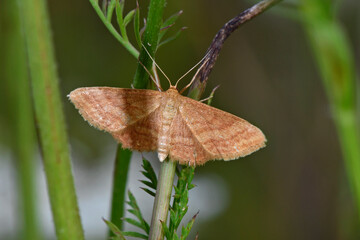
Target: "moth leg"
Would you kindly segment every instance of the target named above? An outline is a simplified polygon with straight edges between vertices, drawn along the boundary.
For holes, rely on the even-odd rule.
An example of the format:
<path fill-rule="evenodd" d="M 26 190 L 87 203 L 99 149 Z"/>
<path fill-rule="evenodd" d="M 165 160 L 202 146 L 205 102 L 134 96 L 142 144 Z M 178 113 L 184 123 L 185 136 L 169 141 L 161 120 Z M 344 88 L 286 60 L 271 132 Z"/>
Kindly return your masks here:
<path fill-rule="evenodd" d="M 204 102 L 209 100 L 213 98 L 213 96 L 210 96 L 201 100 L 198 101 L 200 102 Z"/>
<path fill-rule="evenodd" d="M 215 88 L 214 87 L 212 91 L 209 96 L 209 97 L 206 98 L 199 101 L 199 102 L 203 102 L 208 101 L 207 105 L 208 104 L 209 106 L 211 101 L 209 101 L 213 98 L 215 91 L 221 86 L 219 85 L 218 84 Z"/>
<path fill-rule="evenodd" d="M 161 91 L 159 92 L 163 91 L 161 88 L 159 77 L 157 71 L 156 65 L 153 64 L 152 68 L 155 80 L 153 80 L 158 89 L 158 91 Z"/>
<path fill-rule="evenodd" d="M 162 92 L 163 91 L 160 85 L 160 82 L 157 80 L 155 80 L 151 73 L 149 71 L 140 60 L 138 62 L 141 64 L 144 69 L 148 74 L 151 79 L 157 87 L 160 92 Z M 155 73 L 156 71 L 154 73 L 155 76 L 157 76 L 157 73 Z"/>

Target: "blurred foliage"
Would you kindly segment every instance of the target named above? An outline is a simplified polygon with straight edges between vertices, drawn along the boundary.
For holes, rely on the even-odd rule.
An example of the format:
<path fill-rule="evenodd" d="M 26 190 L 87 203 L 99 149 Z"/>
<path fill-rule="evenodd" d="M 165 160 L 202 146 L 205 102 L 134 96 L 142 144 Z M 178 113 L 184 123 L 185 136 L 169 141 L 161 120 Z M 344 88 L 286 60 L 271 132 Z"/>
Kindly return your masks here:
<path fill-rule="evenodd" d="M 358 239 L 354 233 L 357 213 L 353 207 L 352 198 L 346 179 L 339 143 L 329 105 L 311 49 L 300 23 L 296 0 L 293 6 L 276 7 L 242 27 L 227 40 L 209 80 L 206 96 L 217 85 L 221 84 L 212 101 L 212 105 L 246 119 L 263 130 L 268 140 L 267 147 L 244 159 L 224 163 L 219 161 L 209 163 L 197 169 L 197 176 L 209 173 L 221 176 L 227 184 L 231 195 L 228 209 L 215 219 L 208 220 L 199 215 L 197 219 L 202 239 L 334 239 Z M 94 160 L 108 150 L 104 146 L 113 142 L 111 136 L 88 127 L 71 104 L 67 102 L 66 95 L 73 89 L 84 86 L 106 86 L 129 87 L 138 62 L 113 38 L 104 27 L 87 1 L 66 1 L 49 1 L 50 13 L 61 84 L 61 98 L 64 103 L 72 145 L 83 151 L 74 159 L 91 167 L 103 164 Z M 184 14 L 177 21 L 176 25 L 189 27 L 178 39 L 159 49 L 156 60 L 173 81 L 197 62 L 202 57 L 216 32 L 228 20 L 255 2 L 230 0 L 224 2 L 199 0 L 195 1 L 168 2 L 165 11 L 165 18 L 182 8 Z M 337 1 L 336 16 L 347 34 L 355 61 L 355 71 L 359 73 L 360 47 L 360 2 L 356 0 Z M 1 145 L 9 149 L 10 127 L 13 123 L 8 116 L 9 101 L 6 94 L 0 94 L 0 119 Z M 140 1 L 140 13 L 146 13 L 147 1 Z M 2 79 L 5 58 L 0 55 L 0 74 Z M 135 8 L 136 3 L 128 0 L 125 12 Z M 1 32 L 2 36 L 8 23 L 3 22 Z M 135 38 L 129 33 L 130 42 L 136 42 Z M 169 28 L 169 33 L 175 33 L 176 29 Z M 0 47 L 2 52 L 5 47 L 3 42 Z M 166 90 L 167 84 L 164 80 L 163 85 Z M 355 79 L 358 86 L 360 79 Z"/>
<path fill-rule="evenodd" d="M 4 91 L 3 92 L 6 97 L 8 114 L 8 121 L 12 123 L 8 125 L 12 134 L 9 136 L 8 141 L 12 149 L 12 158 L 16 171 L 16 175 L 18 194 L 18 201 L 16 206 L 18 210 L 17 216 L 20 220 L 17 225 L 18 229 L 18 237 L 30 240 L 40 240 L 41 236 L 38 219 L 37 210 L 37 204 L 36 187 L 35 183 L 36 177 L 35 173 L 37 161 L 35 157 L 36 148 L 35 147 L 35 129 L 33 111 L 30 90 L 30 85 L 27 68 L 27 59 L 21 26 L 20 15 L 15 1 L 6 1 L 0 10 L 0 24 L 6 20 L 12 23 L 3 26 L 4 34 L 1 40 L 0 46 L 7 46 L 1 50 L 4 61 L 4 66 L 2 74 Z"/>
<path fill-rule="evenodd" d="M 305 31 L 308 35 L 318 66 L 327 94 L 337 130 L 338 134 L 339 142 L 342 148 L 344 162 L 349 183 L 353 194 L 354 204 L 357 209 L 358 214 L 357 221 L 359 224 L 360 210 L 360 136 L 359 127 L 357 119 L 356 98 L 356 75 L 352 51 L 347 36 L 337 18 L 334 14 L 335 5 L 329 2 L 325 2 L 320 0 L 313 1 L 303 0 L 301 9 Z M 360 238 L 360 230 L 357 230 L 357 234 Z"/>
<path fill-rule="evenodd" d="M 47 185 L 48 194 L 50 202 L 52 215 L 57 239 L 61 240 L 84 239 L 84 235 L 80 218 L 71 166 L 68 139 L 66 128 L 65 117 L 63 111 L 59 88 L 59 79 L 56 67 L 56 63 L 52 37 L 51 32 L 50 18 L 48 12 L 46 0 L 22 0 L 18 2 L 17 7 L 21 21 L 21 29 L 23 36 L 24 49 L 27 59 L 32 98 L 40 149 Z"/>

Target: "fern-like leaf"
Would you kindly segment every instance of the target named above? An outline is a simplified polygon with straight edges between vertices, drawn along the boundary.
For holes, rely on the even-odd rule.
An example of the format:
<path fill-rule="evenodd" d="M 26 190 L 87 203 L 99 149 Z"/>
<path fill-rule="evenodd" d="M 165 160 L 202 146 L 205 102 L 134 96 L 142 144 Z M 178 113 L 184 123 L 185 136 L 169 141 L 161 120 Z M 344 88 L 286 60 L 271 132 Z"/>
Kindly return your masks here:
<path fill-rule="evenodd" d="M 154 185 L 154 186 L 156 190 L 157 184 L 157 177 L 155 172 L 150 162 L 145 159 L 143 159 L 143 163 L 142 168 L 143 166 L 144 171 L 142 171 L 142 174 L 150 180 Z"/>
<path fill-rule="evenodd" d="M 148 239 L 148 236 L 137 232 L 127 231 L 129 232 L 123 232 L 123 234 L 124 236 L 135 237 L 143 239 Z"/>
<path fill-rule="evenodd" d="M 183 227 L 182 233 L 180 239 L 176 234 L 178 228 L 183 218 L 188 210 L 188 191 L 195 186 L 191 183 L 194 175 L 194 167 L 183 167 L 176 170 L 176 173 L 178 177 L 177 185 L 173 187 L 175 191 L 173 203 L 170 210 L 170 216 L 169 227 L 164 228 L 164 233 L 167 233 L 167 239 L 174 240 L 181 239 L 185 239 L 190 231 L 195 218 L 194 218 L 188 223 L 186 227 Z"/>
<path fill-rule="evenodd" d="M 143 190 L 150 195 L 154 197 L 156 196 L 156 193 L 146 188 L 142 188 L 141 186 L 142 191 Z"/>
<path fill-rule="evenodd" d="M 142 163 L 143 171 L 140 172 L 148 179 L 146 180 L 140 180 L 143 184 L 150 188 L 151 189 L 146 188 L 142 188 L 143 190 L 152 196 L 156 197 L 155 196 L 155 194 L 157 187 L 157 177 L 155 172 L 150 162 L 145 159 L 143 159 L 143 165 Z"/>
<path fill-rule="evenodd" d="M 115 236 L 112 238 L 115 240 L 126 240 L 126 238 L 124 236 L 123 232 L 120 230 L 119 230 L 117 226 L 111 222 L 106 220 L 107 219 L 103 219 L 103 220 L 107 225 L 113 233 Z"/>
<path fill-rule="evenodd" d="M 137 220 L 130 218 L 123 218 L 123 222 L 124 221 L 128 223 L 137 227 L 142 228 L 143 224 L 142 226 L 142 223 L 137 221 Z"/>
<path fill-rule="evenodd" d="M 128 191 L 129 201 L 126 203 L 132 208 L 127 211 L 132 214 L 136 217 L 138 221 L 134 220 L 134 222 L 130 221 L 127 218 L 127 222 L 136 226 L 140 228 L 146 232 L 148 235 L 149 233 L 149 229 L 150 229 L 149 225 L 143 217 L 142 215 L 139 207 L 134 196 L 133 195 L 130 191 Z M 134 223 L 136 224 L 133 224 Z"/>

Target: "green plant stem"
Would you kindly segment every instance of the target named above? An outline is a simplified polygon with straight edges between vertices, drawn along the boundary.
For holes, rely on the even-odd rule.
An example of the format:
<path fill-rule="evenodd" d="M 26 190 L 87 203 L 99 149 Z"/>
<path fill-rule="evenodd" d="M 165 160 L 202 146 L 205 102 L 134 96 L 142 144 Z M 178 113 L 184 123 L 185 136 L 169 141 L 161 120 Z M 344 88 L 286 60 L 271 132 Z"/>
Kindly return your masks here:
<path fill-rule="evenodd" d="M 172 189 L 176 166 L 176 162 L 171 161 L 166 159 L 161 165 L 156 194 L 154 204 L 151 223 L 149 236 L 149 240 L 159 240 L 163 239 L 163 233 L 161 221 L 166 223 L 168 214 Z"/>
<path fill-rule="evenodd" d="M 11 27 L 7 28 L 7 32 L 4 35 L 3 55 L 5 58 L 4 74 L 5 78 L 5 87 L 7 86 L 8 99 L 8 103 L 11 111 L 10 116 L 12 122 L 13 146 L 13 153 L 15 160 L 17 174 L 19 195 L 18 198 L 18 213 L 21 218 L 18 224 L 18 239 L 38 240 L 42 238 L 39 229 L 39 225 L 36 208 L 36 190 L 35 183 L 36 177 L 35 173 L 36 169 L 35 148 L 35 128 L 32 109 L 30 91 L 30 86 L 27 69 L 26 54 L 21 28 L 20 17 L 16 1 L 5 1 L 0 11 L 1 21 L 11 23 Z"/>
<path fill-rule="evenodd" d="M 161 167 L 156 195 L 154 203 L 152 219 L 150 229 L 149 239 L 162 239 L 163 235 L 162 226 L 160 221 L 166 221 L 168 213 L 171 193 L 175 171 L 176 163 L 167 160 L 162 163 Z M 143 38 L 143 44 L 147 49 L 151 56 L 155 56 L 157 48 L 163 13 L 166 1 L 164 0 L 151 0 L 148 13 L 146 29 Z M 143 48 L 140 53 L 139 60 L 142 64 L 139 64 L 134 77 L 133 87 L 143 89 L 147 87 L 149 77 L 146 71 L 142 65 L 143 65 L 150 71 L 153 64 L 151 59 Z"/>
<path fill-rule="evenodd" d="M 100 7 L 97 0 L 89 0 L 94 9 L 106 27 L 109 31 L 125 48 L 136 58 L 140 57 L 139 56 L 139 53 L 137 49 L 128 41 L 124 40 L 121 36 L 113 26 L 110 20 L 109 22 L 106 17 Z"/>
<path fill-rule="evenodd" d="M 333 9 L 333 3 L 320 0 L 303 0 L 302 7 L 302 11 L 304 18 L 304 27 L 307 33 L 322 76 L 323 83 L 330 103 L 342 150 L 348 177 L 351 188 L 355 196 L 355 204 L 356 202 L 359 218 L 360 216 L 360 144 L 359 129 L 356 123 L 356 104 L 355 91 L 356 87 L 355 80 L 354 60 L 352 54 L 349 43 L 341 27 L 334 16 Z"/>
<path fill-rule="evenodd" d="M 116 225 L 120 229 L 122 229 L 122 219 L 124 216 L 124 208 L 127 178 L 130 161 L 132 153 L 129 149 L 123 149 L 119 143 L 117 150 L 115 162 L 114 166 L 113 187 L 112 193 L 111 216 L 111 222 Z M 109 236 L 115 236 L 114 232 L 109 229 Z"/>
<path fill-rule="evenodd" d="M 131 154 L 127 154 L 127 150 L 122 149 L 119 145 L 115 162 L 115 171 L 113 183 L 113 193 L 111 215 L 112 216 L 111 221 L 120 229 L 122 229 L 122 223 L 118 221 L 123 217 L 124 211 L 123 212 L 125 200 L 126 177 L 125 174 L 127 175 L 127 170 L 129 165 Z M 162 21 L 162 14 L 164 6 L 165 0 L 152 0 L 150 4 L 147 21 L 147 26 L 146 30 L 144 34 L 144 39 L 148 39 L 147 42 L 153 43 L 154 49 L 152 53 L 153 55 L 156 49 L 160 28 Z M 135 77 L 133 83 L 134 88 L 146 88 L 148 83 L 148 75 L 143 75 L 135 74 Z M 145 51 L 142 51 L 142 59 L 145 59 L 144 62 L 151 62 L 151 60 Z M 102 13 L 100 9 L 97 4 L 95 6 L 95 0 L 90 0 L 97 11 L 99 16 L 101 17 Z M 144 69 L 139 63 L 136 73 L 138 73 L 139 68 Z M 110 236 L 113 236 L 113 234 L 110 230 Z M 121 172 L 116 169 L 123 169 Z M 106 22 L 103 20 L 104 24 Z M 108 27 L 109 31 L 111 29 Z"/>
<path fill-rule="evenodd" d="M 336 124 L 338 133 L 340 141 L 344 156 L 345 164 L 347 172 L 351 187 L 355 196 L 355 200 L 357 205 L 359 217 L 360 217 L 360 144 L 358 128 L 355 112 L 351 111 L 344 111 L 339 109 L 335 112 Z"/>
<path fill-rule="evenodd" d="M 58 85 L 58 79 L 53 48 L 51 39 L 50 26 L 45 0 L 18 0 L 22 22 L 26 43 L 32 87 L 35 109 L 35 113 L 39 131 L 39 136 L 42 154 L 47 181 L 49 195 L 57 238 L 60 240 L 79 240 L 84 239 L 78 208 L 71 168 L 65 124 Z"/>
<path fill-rule="evenodd" d="M 163 12 L 165 6 L 166 0 L 151 0 L 148 13 L 146 29 L 144 33 L 143 40 L 143 44 L 145 45 L 151 56 L 154 56 L 157 49 L 160 29 L 162 24 L 162 20 Z M 149 77 L 146 71 L 142 65 L 138 64 L 137 70 L 136 70 L 134 78 L 133 85 L 135 88 L 144 89 L 147 87 Z M 149 57 L 146 51 L 142 48 L 140 53 L 139 60 L 150 72 L 152 65 L 152 61 Z"/>

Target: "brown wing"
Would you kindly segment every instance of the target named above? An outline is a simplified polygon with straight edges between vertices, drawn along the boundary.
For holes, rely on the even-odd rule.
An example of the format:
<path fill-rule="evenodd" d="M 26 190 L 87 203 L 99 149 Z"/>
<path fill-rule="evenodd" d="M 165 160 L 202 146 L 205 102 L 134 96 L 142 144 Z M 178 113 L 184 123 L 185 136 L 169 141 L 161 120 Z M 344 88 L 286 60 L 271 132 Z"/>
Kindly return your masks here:
<path fill-rule="evenodd" d="M 211 159 L 211 155 L 207 152 L 204 149 L 199 142 L 194 136 L 178 111 L 173 120 L 172 124 L 170 128 L 170 136 L 171 138 L 169 156 L 171 160 L 177 161 L 181 164 L 192 165 L 200 165 L 204 163 L 208 160 Z"/>
<path fill-rule="evenodd" d="M 207 105 L 185 97 L 182 97 L 182 103 L 179 107 L 179 111 L 187 126 L 189 128 L 193 135 L 209 155 L 208 160 L 221 159 L 230 160 L 245 156 L 265 146 L 266 139 L 261 130 L 242 119 L 231 114 L 212 107 Z"/>
<path fill-rule="evenodd" d="M 160 122 L 159 121 L 161 113 L 158 107 L 157 109 L 143 118 L 121 130 L 116 132 L 111 132 L 112 136 L 118 141 L 121 142 L 123 147 L 139 151 L 157 151 L 159 145 L 157 145 L 160 126 Z"/>
<path fill-rule="evenodd" d="M 154 150 L 154 142 L 156 145 L 158 124 L 154 119 L 157 115 L 157 110 L 161 102 L 161 92 L 150 90 L 127 89 L 104 87 L 89 87 L 87 88 L 79 88 L 73 91 L 68 96 L 83 117 L 92 125 L 100 129 L 111 133 L 115 139 L 122 143 L 124 147 L 144 151 L 149 151 Z M 139 147 L 142 143 L 144 144 L 143 148 Z"/>

